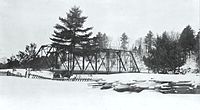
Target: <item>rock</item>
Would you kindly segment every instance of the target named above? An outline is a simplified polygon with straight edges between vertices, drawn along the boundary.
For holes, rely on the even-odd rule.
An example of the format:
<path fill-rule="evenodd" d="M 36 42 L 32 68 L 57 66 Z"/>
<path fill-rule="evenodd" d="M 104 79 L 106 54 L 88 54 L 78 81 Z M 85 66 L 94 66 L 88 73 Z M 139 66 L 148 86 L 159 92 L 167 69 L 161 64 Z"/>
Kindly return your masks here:
<path fill-rule="evenodd" d="M 194 93 L 196 94 L 200 94 L 200 85 L 196 85 L 198 86 L 194 89 Z"/>
<path fill-rule="evenodd" d="M 114 90 L 118 92 L 122 92 L 129 91 L 130 90 L 130 86 L 126 84 L 120 84 L 116 86 L 115 85 Z"/>
<path fill-rule="evenodd" d="M 112 83 L 107 83 L 104 85 L 99 89 L 105 90 L 103 89 L 108 89 L 112 88 Z"/>

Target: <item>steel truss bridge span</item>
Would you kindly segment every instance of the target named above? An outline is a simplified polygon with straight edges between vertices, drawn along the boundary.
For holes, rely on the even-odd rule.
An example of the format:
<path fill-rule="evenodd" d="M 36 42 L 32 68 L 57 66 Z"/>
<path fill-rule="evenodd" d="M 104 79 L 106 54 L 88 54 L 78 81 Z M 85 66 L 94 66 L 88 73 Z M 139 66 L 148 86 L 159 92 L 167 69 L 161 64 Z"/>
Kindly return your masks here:
<path fill-rule="evenodd" d="M 68 49 L 58 49 L 51 45 L 42 45 L 38 51 L 35 57 L 39 58 L 43 57 L 42 62 L 46 64 L 48 69 L 57 73 L 68 74 L 110 74 L 114 73 L 135 72 L 140 72 L 140 71 L 137 64 L 133 54 L 131 51 L 122 50 L 114 49 L 86 49 L 88 50 L 75 49 L 72 51 L 68 51 Z"/>

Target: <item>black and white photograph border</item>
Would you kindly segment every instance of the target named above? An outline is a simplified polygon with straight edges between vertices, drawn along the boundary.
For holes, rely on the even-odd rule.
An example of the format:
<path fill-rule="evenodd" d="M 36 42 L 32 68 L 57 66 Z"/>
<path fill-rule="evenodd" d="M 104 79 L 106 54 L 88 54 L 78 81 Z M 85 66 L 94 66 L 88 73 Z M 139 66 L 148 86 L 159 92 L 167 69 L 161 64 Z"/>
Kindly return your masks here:
<path fill-rule="evenodd" d="M 200 100 L 200 0 L 98 0 L 0 0 L 0 110 L 128 110 L 132 109 L 147 110 L 195 110 L 199 108 Z"/>

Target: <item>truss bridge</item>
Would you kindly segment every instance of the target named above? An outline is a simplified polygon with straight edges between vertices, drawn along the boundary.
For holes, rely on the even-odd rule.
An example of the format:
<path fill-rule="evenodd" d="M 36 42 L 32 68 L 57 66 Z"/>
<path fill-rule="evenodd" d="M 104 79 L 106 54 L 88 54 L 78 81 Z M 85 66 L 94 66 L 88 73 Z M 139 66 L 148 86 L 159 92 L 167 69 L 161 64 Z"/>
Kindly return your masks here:
<path fill-rule="evenodd" d="M 48 69 L 55 72 L 63 75 L 63 76 L 71 74 L 111 74 L 115 73 L 134 72 L 140 72 L 140 71 L 137 64 L 133 54 L 131 51 L 122 50 L 114 49 L 90 49 L 84 50 L 78 49 L 74 49 L 73 52 L 69 51 L 67 50 L 69 49 L 58 49 L 51 45 L 44 45 L 42 46 L 41 46 L 37 53 L 35 57 L 35 59 L 41 59 L 40 64 L 44 64 L 46 65 L 44 68 Z M 43 67 L 38 67 L 41 68 Z"/>

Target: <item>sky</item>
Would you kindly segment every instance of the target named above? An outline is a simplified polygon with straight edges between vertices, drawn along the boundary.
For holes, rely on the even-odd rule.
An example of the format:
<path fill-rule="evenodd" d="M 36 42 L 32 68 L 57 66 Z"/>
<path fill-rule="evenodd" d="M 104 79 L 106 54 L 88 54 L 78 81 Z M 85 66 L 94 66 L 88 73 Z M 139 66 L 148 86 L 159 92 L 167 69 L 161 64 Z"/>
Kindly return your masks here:
<path fill-rule="evenodd" d="M 24 50 L 26 45 L 32 43 L 36 43 L 39 48 L 43 44 L 50 44 L 51 42 L 49 38 L 51 37 L 54 30 L 53 26 L 57 23 L 60 23 L 58 19 L 60 15 L 60 17 L 65 17 L 70 8 L 74 6 L 79 6 L 83 12 L 82 16 L 89 16 L 84 25 L 86 27 L 93 27 L 92 31 L 94 36 L 99 32 L 106 33 L 110 38 L 114 46 L 118 45 L 119 38 L 124 32 L 128 35 L 130 44 L 134 43 L 136 39 L 140 37 L 144 37 L 150 29 L 155 35 L 160 34 L 165 31 L 173 31 L 181 33 L 181 32 L 187 25 L 191 25 L 192 29 L 196 32 L 198 32 L 200 25 L 200 0 L 0 0 L 0 57 L 8 57 L 12 55 L 16 55 L 19 50 Z"/>

